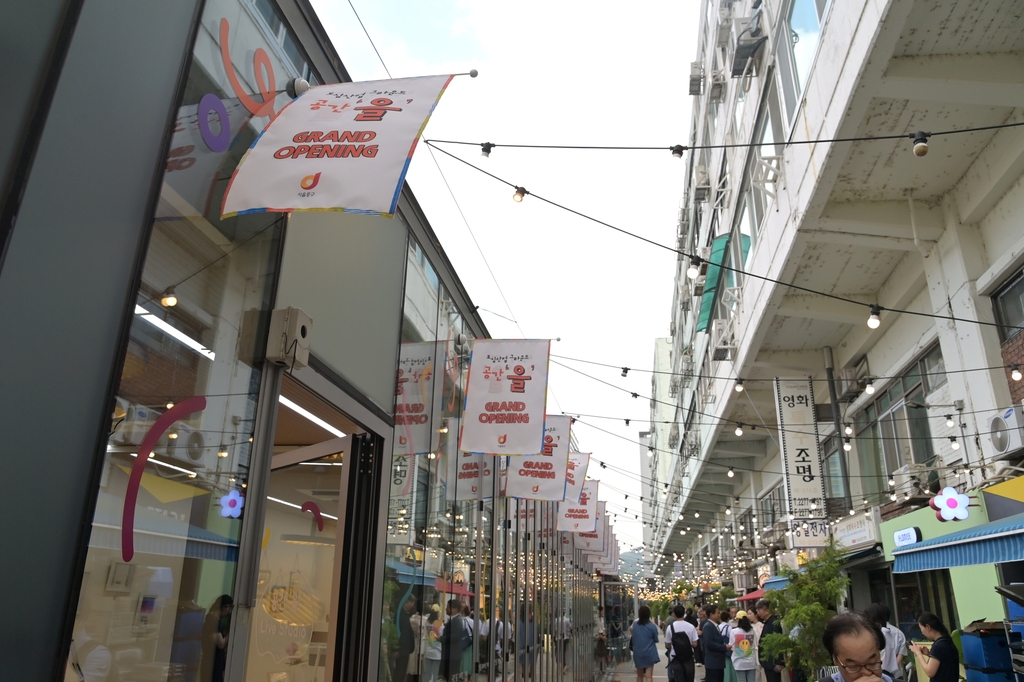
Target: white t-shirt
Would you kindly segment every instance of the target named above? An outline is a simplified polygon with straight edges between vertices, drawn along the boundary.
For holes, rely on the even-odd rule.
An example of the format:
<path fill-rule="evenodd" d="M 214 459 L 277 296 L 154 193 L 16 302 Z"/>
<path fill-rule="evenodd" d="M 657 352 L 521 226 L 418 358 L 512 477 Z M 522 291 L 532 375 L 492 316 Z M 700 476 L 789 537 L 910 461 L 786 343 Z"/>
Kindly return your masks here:
<path fill-rule="evenodd" d="M 561 617 L 562 633 L 563 640 L 569 640 L 571 637 L 571 624 L 570 619 L 566 616 Z"/>
<path fill-rule="evenodd" d="M 756 647 L 756 634 L 752 627 L 749 633 L 737 627 L 730 630 L 728 643 L 734 645 L 731 654 L 733 665 L 736 670 L 756 670 L 758 663 Z"/>
<path fill-rule="evenodd" d="M 901 674 L 897 659 L 898 655 L 906 655 L 907 651 L 906 646 L 906 638 L 903 632 L 898 628 L 888 623 L 882 629 L 886 644 L 885 648 L 882 652 L 882 657 L 883 669 L 887 672 L 897 674 Z"/>
<path fill-rule="evenodd" d="M 675 655 L 672 645 L 672 636 L 673 632 L 685 632 L 688 636 L 692 646 L 698 645 L 698 635 L 695 627 L 685 620 L 678 619 L 666 627 L 664 636 L 668 646 L 669 659 L 672 660 Z"/>

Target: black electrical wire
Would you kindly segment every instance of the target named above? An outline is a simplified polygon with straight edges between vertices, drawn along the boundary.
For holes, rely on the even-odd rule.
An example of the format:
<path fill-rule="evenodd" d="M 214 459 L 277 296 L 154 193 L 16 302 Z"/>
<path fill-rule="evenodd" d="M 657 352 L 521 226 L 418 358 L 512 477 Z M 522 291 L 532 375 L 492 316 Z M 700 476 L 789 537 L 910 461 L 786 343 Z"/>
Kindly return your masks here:
<path fill-rule="evenodd" d="M 812 294 L 868 308 L 873 311 L 877 308 L 878 312 L 885 311 L 956 322 L 961 322 L 1004 329 L 1017 330 L 1014 326 L 960 317 L 885 307 L 877 304 L 871 304 L 787 282 L 722 264 L 715 265 L 723 270 Z M 529 191 L 529 196 L 567 212 L 623 234 L 697 262 L 706 262 L 701 257 L 655 241 L 596 218 Z M 497 176 L 433 144 L 429 141 L 424 142 L 429 146 L 491 178 L 518 190 L 520 186 Z"/>

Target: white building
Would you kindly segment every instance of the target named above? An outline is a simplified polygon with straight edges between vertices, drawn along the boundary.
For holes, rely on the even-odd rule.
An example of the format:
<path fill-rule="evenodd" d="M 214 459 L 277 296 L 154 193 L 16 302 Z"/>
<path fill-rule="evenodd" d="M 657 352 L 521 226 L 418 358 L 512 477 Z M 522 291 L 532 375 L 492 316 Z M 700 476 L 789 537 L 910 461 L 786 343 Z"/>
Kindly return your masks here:
<path fill-rule="evenodd" d="M 693 124 L 686 160 L 691 170 L 679 219 L 678 248 L 702 258 L 696 280 L 685 274 L 692 262 L 679 256 L 672 313 L 671 366 L 680 381 L 675 419 L 681 433 L 670 476 L 658 469 L 653 485 L 672 483 L 651 540 L 664 574 L 678 553 L 693 577 L 725 578 L 752 570 L 771 544 L 785 545 L 787 525 L 772 379 L 814 377 L 815 402 L 826 408 L 816 422 L 822 440 L 828 516 L 833 521 L 876 506 L 885 520 L 921 508 L 943 484 L 973 490 L 1009 474 L 1005 464 L 1021 447 L 1020 429 L 1012 427 L 1007 442 L 992 442 L 990 419 L 1024 398 L 1024 383 L 1011 380 L 1011 363 L 1024 362 L 1024 334 L 1013 334 L 1024 321 L 1024 180 L 1024 126 L 954 134 L 940 132 L 1024 123 L 1024 10 L 1012 0 L 704 0 L 697 59 L 692 68 Z M 848 455 L 834 434 L 824 360 L 826 347 L 834 358 L 841 422 L 852 430 Z M 925 589 L 898 582 L 856 586 L 856 609 L 872 601 L 898 601 L 900 590 Z M 956 593 L 964 575 L 933 576 L 937 592 Z M 976 609 L 959 601 L 959 621 L 967 623 L 992 601 L 987 594 Z M 927 156 L 915 155 L 916 132 L 927 132 Z M 880 307 L 878 328 L 866 325 L 873 304 Z M 840 139 L 889 136 L 893 139 L 834 141 Z M 845 484 L 840 459 L 845 455 L 848 474 Z M 1002 580 L 990 566 L 993 585 Z M 1021 422 L 1019 408 L 1008 421 Z"/>

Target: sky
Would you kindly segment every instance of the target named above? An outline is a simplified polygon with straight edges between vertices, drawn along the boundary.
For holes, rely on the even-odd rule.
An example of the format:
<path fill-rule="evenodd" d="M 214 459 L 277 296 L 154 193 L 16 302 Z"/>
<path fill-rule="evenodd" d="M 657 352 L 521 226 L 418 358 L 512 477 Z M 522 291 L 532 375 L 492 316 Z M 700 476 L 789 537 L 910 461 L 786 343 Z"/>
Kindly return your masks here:
<path fill-rule="evenodd" d="M 659 146 L 657 151 L 526 150 L 498 147 L 485 159 L 477 146 L 440 145 L 449 152 L 531 192 L 662 244 L 673 246 L 687 163 L 671 156 L 669 146 L 688 143 L 691 99 L 687 94 L 689 63 L 695 59 L 699 0 L 609 2 L 434 0 L 371 2 L 352 0 L 392 78 L 479 70 L 479 78 L 457 77 L 446 90 L 424 133 L 425 139 L 524 144 Z M 650 396 L 650 374 L 631 372 L 623 379 L 619 367 L 652 368 L 655 338 L 668 337 L 676 255 L 531 198 L 513 203 L 512 188 L 420 143 L 406 179 L 493 338 L 551 338 L 552 354 L 615 365 L 613 369 L 555 359 L 580 371 L 641 395 Z M 573 429 L 581 449 L 608 463 L 608 470 L 592 465 L 589 477 L 604 481 L 598 497 L 608 501 L 623 550 L 643 541 L 639 515 L 641 448 L 635 442 L 650 416 L 649 402 L 552 363 L 547 413 L 611 417 L 582 417 Z M 346 0 L 311 0 L 345 66 L 355 81 L 389 77 Z"/>

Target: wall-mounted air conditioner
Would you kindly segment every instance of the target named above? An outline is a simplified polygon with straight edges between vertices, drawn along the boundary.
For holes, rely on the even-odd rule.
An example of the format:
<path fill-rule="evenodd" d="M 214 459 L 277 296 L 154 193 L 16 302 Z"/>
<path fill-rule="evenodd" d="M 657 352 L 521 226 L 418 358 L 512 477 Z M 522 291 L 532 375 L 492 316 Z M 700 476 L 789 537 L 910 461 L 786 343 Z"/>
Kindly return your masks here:
<path fill-rule="evenodd" d="M 193 464 L 201 462 L 206 449 L 205 439 L 202 432 L 178 421 L 168 432 L 167 456 Z M 170 438 L 173 433 L 176 437 Z"/>
<path fill-rule="evenodd" d="M 756 13 L 753 17 L 737 18 L 733 20 L 733 31 L 737 37 L 731 72 L 731 77 L 740 77 L 752 70 L 759 51 L 768 39 L 760 28 L 759 17 Z"/>
<path fill-rule="evenodd" d="M 896 503 L 903 503 L 929 497 L 925 489 L 925 483 L 927 479 L 927 473 L 931 468 L 918 465 L 904 465 L 891 473 L 891 478 L 895 485 L 890 487 L 890 492 L 897 496 Z"/>
<path fill-rule="evenodd" d="M 726 77 L 723 71 L 714 71 L 711 77 L 711 82 L 709 90 L 709 101 L 714 102 L 720 102 L 724 99 L 726 87 Z"/>
<path fill-rule="evenodd" d="M 997 460 L 1004 459 L 1018 453 L 1024 446 L 1024 421 L 1018 407 L 1014 406 L 1001 411 L 989 417 L 988 422 L 988 435 L 985 439 L 987 446 L 985 450 L 986 457 L 990 460 Z"/>
<path fill-rule="evenodd" d="M 153 409 L 118 399 L 116 413 L 124 412 L 124 416 L 121 422 L 113 430 L 112 438 L 115 443 L 123 445 L 139 445 L 160 414 Z"/>
<path fill-rule="evenodd" d="M 703 73 L 703 62 L 693 62 L 691 65 L 691 70 L 689 80 L 689 94 L 692 96 L 698 96 L 702 94 L 703 90 L 703 82 L 704 78 Z"/>
<path fill-rule="evenodd" d="M 1024 475 L 1024 467 L 1012 464 L 1009 460 L 998 460 L 986 464 L 981 470 L 981 476 L 985 484 L 989 484 L 1011 479 Z"/>

